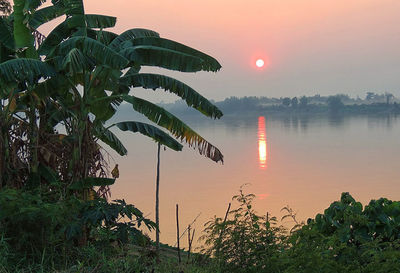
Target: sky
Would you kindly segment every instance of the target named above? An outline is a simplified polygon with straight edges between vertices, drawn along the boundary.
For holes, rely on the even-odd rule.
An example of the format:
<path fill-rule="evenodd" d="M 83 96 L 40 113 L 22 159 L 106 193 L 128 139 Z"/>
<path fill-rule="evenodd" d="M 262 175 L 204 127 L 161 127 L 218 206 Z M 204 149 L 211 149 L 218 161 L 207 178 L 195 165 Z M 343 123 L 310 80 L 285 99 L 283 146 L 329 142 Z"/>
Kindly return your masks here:
<path fill-rule="evenodd" d="M 220 100 L 232 96 L 258 96 L 279 97 L 321 94 L 326 95 L 345 93 L 354 96 L 365 97 L 366 92 L 390 92 L 400 97 L 400 1 L 396 0 L 220 0 L 152 0 L 85 0 L 86 13 L 96 13 L 116 16 L 118 20 L 114 31 L 119 33 L 131 28 L 147 28 L 159 32 L 162 37 L 180 42 L 200 50 L 215 57 L 224 67 L 218 72 L 179 73 L 149 69 L 172 76 L 188 84 L 209 99 Z M 177 98 L 171 96 L 161 96 L 157 93 L 153 95 L 155 100 L 172 101 Z M 256 69 L 255 62 L 257 58 L 263 58 L 267 65 L 262 69 Z"/>

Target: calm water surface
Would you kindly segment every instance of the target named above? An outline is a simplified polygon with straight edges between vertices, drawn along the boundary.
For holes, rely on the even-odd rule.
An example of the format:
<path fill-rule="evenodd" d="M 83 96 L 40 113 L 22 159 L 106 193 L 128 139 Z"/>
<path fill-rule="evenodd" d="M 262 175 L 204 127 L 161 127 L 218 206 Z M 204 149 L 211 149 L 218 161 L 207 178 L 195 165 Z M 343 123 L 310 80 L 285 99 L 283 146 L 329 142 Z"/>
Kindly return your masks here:
<path fill-rule="evenodd" d="M 321 212 L 333 201 L 338 200 L 342 192 L 348 191 L 358 200 L 365 204 L 371 199 L 382 197 L 400 200 L 400 118 L 392 117 L 281 117 L 256 116 L 243 118 L 233 117 L 225 117 L 220 121 L 204 120 L 187 120 L 188 124 L 222 151 L 225 157 L 224 165 L 217 164 L 186 147 L 183 152 L 161 151 L 160 212 L 161 241 L 174 245 L 176 240 L 175 205 L 179 203 L 181 231 L 200 213 L 195 225 L 198 236 L 204 223 L 215 215 L 223 217 L 231 197 L 237 193 L 241 185 L 249 183 L 245 188 L 246 192 L 256 194 L 255 208 L 260 213 L 269 213 L 280 218 L 282 207 L 288 205 L 298 212 L 298 219 L 305 220 Z M 120 167 L 120 177 L 112 188 L 112 199 L 123 198 L 127 201 L 134 204 L 150 218 L 154 219 L 155 178 L 157 145 L 152 141 L 144 137 L 127 133 L 119 133 L 129 152 L 127 157 L 111 156 Z M 182 244 L 186 247 L 186 238 Z"/>

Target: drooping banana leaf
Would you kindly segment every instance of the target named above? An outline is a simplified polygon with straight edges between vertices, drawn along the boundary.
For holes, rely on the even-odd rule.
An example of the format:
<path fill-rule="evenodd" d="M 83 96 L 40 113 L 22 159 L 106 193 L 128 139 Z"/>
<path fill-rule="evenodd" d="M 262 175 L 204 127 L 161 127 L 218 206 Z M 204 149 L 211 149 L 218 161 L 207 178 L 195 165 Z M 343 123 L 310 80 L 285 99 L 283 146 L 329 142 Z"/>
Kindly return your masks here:
<path fill-rule="evenodd" d="M 91 28 L 102 28 L 100 29 L 106 28 L 110 28 L 115 26 L 117 18 L 115 17 L 102 15 L 92 14 L 86 14 L 85 17 L 86 22 L 88 27 Z"/>
<path fill-rule="evenodd" d="M 202 66 L 202 70 L 207 71 L 211 71 L 215 72 L 220 70 L 221 66 L 218 61 L 214 58 L 200 51 L 182 44 L 175 41 L 158 37 L 141 37 L 130 40 L 129 42 L 124 43 L 123 47 L 149 46 L 158 47 L 175 51 L 197 57 L 203 61 Z"/>
<path fill-rule="evenodd" d="M 134 133 L 138 132 L 146 136 L 150 137 L 156 141 L 176 151 L 182 151 L 183 146 L 173 138 L 163 131 L 156 127 L 145 123 L 133 121 L 127 121 L 123 122 L 119 122 L 115 124 L 113 124 L 123 131 L 130 131 Z"/>
<path fill-rule="evenodd" d="M 63 1 L 66 8 L 66 13 L 67 15 L 72 17 L 78 15 L 84 15 L 84 8 L 83 1 L 81 0 L 65 0 Z"/>
<path fill-rule="evenodd" d="M 115 134 L 110 131 L 109 129 L 105 128 L 100 124 L 96 124 L 94 128 L 95 128 L 94 133 L 95 136 L 110 147 L 120 155 L 123 156 L 127 154 L 127 150 L 125 147 Z"/>
<path fill-rule="evenodd" d="M 91 68 L 89 67 L 94 67 L 95 64 L 92 59 L 85 56 L 78 48 L 74 48 L 67 53 L 63 59 L 62 64 L 62 70 L 66 72 L 69 75 L 73 75 L 77 73 L 81 73 L 87 69 Z"/>
<path fill-rule="evenodd" d="M 159 47 L 151 46 L 137 46 L 133 47 L 128 47 L 118 52 L 130 61 L 137 65 L 151 66 L 155 66 L 177 71 L 186 72 L 196 72 L 201 71 L 204 63 L 202 59 L 198 57 L 191 55 L 172 50 Z"/>
<path fill-rule="evenodd" d="M 123 43 L 132 39 L 142 37 L 159 37 L 159 35 L 157 32 L 150 30 L 138 28 L 134 28 L 126 31 L 122 33 L 115 39 L 113 41 L 109 46 L 115 50 L 120 49 L 122 43 Z"/>
<path fill-rule="evenodd" d="M 65 9 L 62 7 L 53 5 L 53 6 L 46 7 L 39 10 L 35 11 L 29 21 L 29 24 L 31 28 L 36 29 L 40 26 L 52 20 L 65 14 Z"/>
<path fill-rule="evenodd" d="M 106 45 L 109 45 L 118 35 L 112 32 L 101 30 L 97 30 L 99 31 L 95 31 L 96 35 L 96 40 L 97 40 Z"/>
<path fill-rule="evenodd" d="M 77 48 L 84 54 L 92 58 L 94 58 L 99 65 L 107 65 L 111 67 L 116 68 L 122 69 L 128 64 L 128 60 L 124 57 L 100 42 L 88 37 L 81 36 L 79 37 L 74 37 L 70 38 L 58 45 L 55 51 L 49 56 L 50 58 L 57 54 L 62 56 L 66 54 L 71 50 Z"/>
<path fill-rule="evenodd" d="M 138 74 L 132 74 L 127 76 L 125 75 L 121 80 L 122 84 L 126 84 L 130 87 L 142 87 L 146 89 L 151 89 L 156 90 L 157 88 L 161 88 L 177 95 L 186 101 L 187 105 L 196 109 L 205 115 L 214 118 L 218 118 L 222 117 L 223 113 L 215 106 L 204 97 L 197 92 L 189 86 L 173 78 L 164 75 L 147 73 L 142 73 Z"/>
<path fill-rule="evenodd" d="M 40 46 L 38 50 L 39 54 L 42 55 L 46 55 L 48 54 L 58 45 L 65 39 L 69 37 L 73 31 L 73 29 L 69 28 L 68 23 L 69 19 L 68 19 L 56 26 L 49 34 Z"/>
<path fill-rule="evenodd" d="M 205 156 L 211 159 L 216 162 L 223 161 L 223 156 L 219 149 L 207 141 L 183 122 L 175 116 L 170 113 L 164 109 L 150 102 L 133 96 L 127 95 L 122 95 L 122 98 L 128 103 L 132 104 L 134 110 L 145 115 L 148 119 L 152 121 L 158 125 L 165 128 L 173 134 L 177 138 L 183 141 L 184 140 L 191 147 L 197 148 L 200 154 Z"/>
<path fill-rule="evenodd" d="M 18 58 L 4 62 L 0 64 L 0 82 L 6 83 L 11 82 L 18 82 L 25 81 L 29 83 L 37 82 L 41 78 L 47 78 L 55 75 L 55 72 L 53 68 L 47 64 L 39 60 L 22 58 Z"/>

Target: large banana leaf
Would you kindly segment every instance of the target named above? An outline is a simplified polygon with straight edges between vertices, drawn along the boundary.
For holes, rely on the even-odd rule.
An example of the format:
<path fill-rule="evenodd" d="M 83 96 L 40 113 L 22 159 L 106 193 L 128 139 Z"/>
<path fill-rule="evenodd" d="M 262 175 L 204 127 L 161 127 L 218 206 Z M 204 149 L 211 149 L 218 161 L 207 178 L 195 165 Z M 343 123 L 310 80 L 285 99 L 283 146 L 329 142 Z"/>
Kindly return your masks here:
<path fill-rule="evenodd" d="M 29 83 L 37 82 L 41 78 L 47 78 L 55 75 L 55 72 L 53 68 L 47 64 L 39 60 L 31 59 L 20 58 L 7 61 L 0 64 L 0 81 L 4 83 L 15 82 L 20 82 L 25 81 Z"/>
<path fill-rule="evenodd" d="M 128 64 L 128 60 L 124 57 L 100 42 L 95 40 L 88 37 L 81 36 L 79 37 L 72 37 L 58 45 L 54 53 L 49 55 L 50 58 L 57 54 L 63 56 L 73 49 L 77 48 L 84 54 L 96 60 L 99 65 L 107 65 L 111 67 L 120 69 L 124 68 Z"/>
<path fill-rule="evenodd" d="M 73 31 L 74 30 L 70 28 L 68 22 L 72 19 L 67 19 L 54 28 L 49 34 L 40 46 L 38 50 L 39 54 L 42 55 L 46 55 L 48 54 L 58 45 L 65 39 L 66 39 L 70 36 Z"/>
<path fill-rule="evenodd" d="M 62 64 L 62 68 L 68 75 L 72 75 L 76 73 L 81 73 L 87 69 L 94 66 L 95 64 L 92 59 L 89 58 L 84 55 L 78 48 L 73 48 L 75 49 L 70 50 L 63 59 Z"/>
<path fill-rule="evenodd" d="M 118 35 L 112 32 L 101 30 L 97 30 L 99 31 L 95 31 L 96 36 L 96 40 L 97 40 L 106 45 L 109 45 Z"/>
<path fill-rule="evenodd" d="M 2 17 L 0 17 L 0 42 L 7 48 L 11 50 L 13 50 L 15 49 L 15 45 L 13 36 L 12 31 L 8 23 L 6 18 Z"/>
<path fill-rule="evenodd" d="M 127 154 L 127 150 L 117 136 L 108 129 L 103 127 L 101 124 L 96 124 L 98 125 L 95 125 L 94 135 L 114 150 L 120 155 L 123 156 Z"/>
<path fill-rule="evenodd" d="M 150 30 L 138 28 L 134 28 L 136 29 L 131 29 L 124 32 L 117 37 L 109 46 L 115 50 L 120 49 L 122 43 L 123 43 L 132 39 L 142 37 L 159 37 L 159 35 L 157 32 Z"/>
<path fill-rule="evenodd" d="M 207 71 L 211 71 L 215 72 L 219 70 L 221 66 L 217 60 L 210 56 L 200 51 L 179 43 L 172 40 L 162 38 L 158 37 L 138 37 L 140 38 L 131 39 L 130 41 L 123 44 L 123 47 L 149 46 L 158 47 L 175 51 L 197 57 L 203 61 L 201 69 Z"/>
<path fill-rule="evenodd" d="M 175 94 L 185 100 L 188 106 L 192 107 L 196 109 L 205 115 L 214 118 L 219 118 L 223 115 L 221 111 L 204 97 L 198 93 L 191 87 L 173 78 L 166 76 L 158 74 L 144 73 L 136 74 L 125 76 L 120 81 L 131 87 L 142 87 L 148 89 L 154 89 L 161 88 L 165 90 Z"/>
<path fill-rule="evenodd" d="M 65 14 L 65 10 L 63 7 L 57 6 L 49 6 L 36 11 L 33 14 L 29 21 L 29 24 L 31 28 L 36 29 L 43 24 L 44 24 L 52 20 Z"/>
<path fill-rule="evenodd" d="M 63 0 L 64 4 L 66 7 L 66 13 L 67 15 L 72 17 L 78 15 L 84 15 L 84 8 L 83 1 L 81 0 Z"/>
<path fill-rule="evenodd" d="M 122 95 L 123 99 L 131 104 L 132 104 L 134 110 L 146 116 L 150 120 L 154 122 L 158 125 L 165 128 L 169 131 L 176 137 L 188 143 L 190 147 L 198 148 L 200 154 L 204 155 L 209 158 L 216 162 L 223 161 L 223 156 L 219 149 L 207 141 L 178 118 L 167 111 L 165 109 L 145 100 L 133 96 L 127 95 Z"/>
<path fill-rule="evenodd" d="M 150 137 L 156 141 L 176 151 L 182 151 L 183 146 L 173 138 L 167 134 L 163 131 L 152 125 L 140 122 L 132 121 L 124 121 L 126 122 L 121 122 L 114 124 L 123 131 L 130 131 L 135 133 L 138 132 L 146 136 Z"/>
<path fill-rule="evenodd" d="M 191 55 L 172 50 L 159 47 L 151 46 L 136 46 L 126 48 L 120 51 L 121 56 L 122 55 L 130 61 L 137 65 L 154 66 L 161 67 L 172 70 L 184 72 L 194 72 L 201 71 L 204 63 L 202 59 L 198 57 Z"/>
<path fill-rule="evenodd" d="M 106 28 L 110 28 L 115 26 L 116 22 L 116 17 L 102 15 L 92 14 L 86 14 L 85 17 L 86 22 L 88 27 L 91 28 L 99 28 L 101 29 Z"/>

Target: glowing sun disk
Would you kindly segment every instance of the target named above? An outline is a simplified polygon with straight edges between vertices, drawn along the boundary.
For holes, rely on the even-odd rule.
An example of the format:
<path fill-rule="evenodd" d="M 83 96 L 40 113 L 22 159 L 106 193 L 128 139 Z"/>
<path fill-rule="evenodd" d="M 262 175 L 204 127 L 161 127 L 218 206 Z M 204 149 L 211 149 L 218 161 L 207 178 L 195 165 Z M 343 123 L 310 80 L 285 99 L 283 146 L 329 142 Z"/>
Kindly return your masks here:
<path fill-rule="evenodd" d="M 260 68 L 264 66 L 265 63 L 264 60 L 260 59 L 259 58 L 256 62 L 256 66 Z"/>

